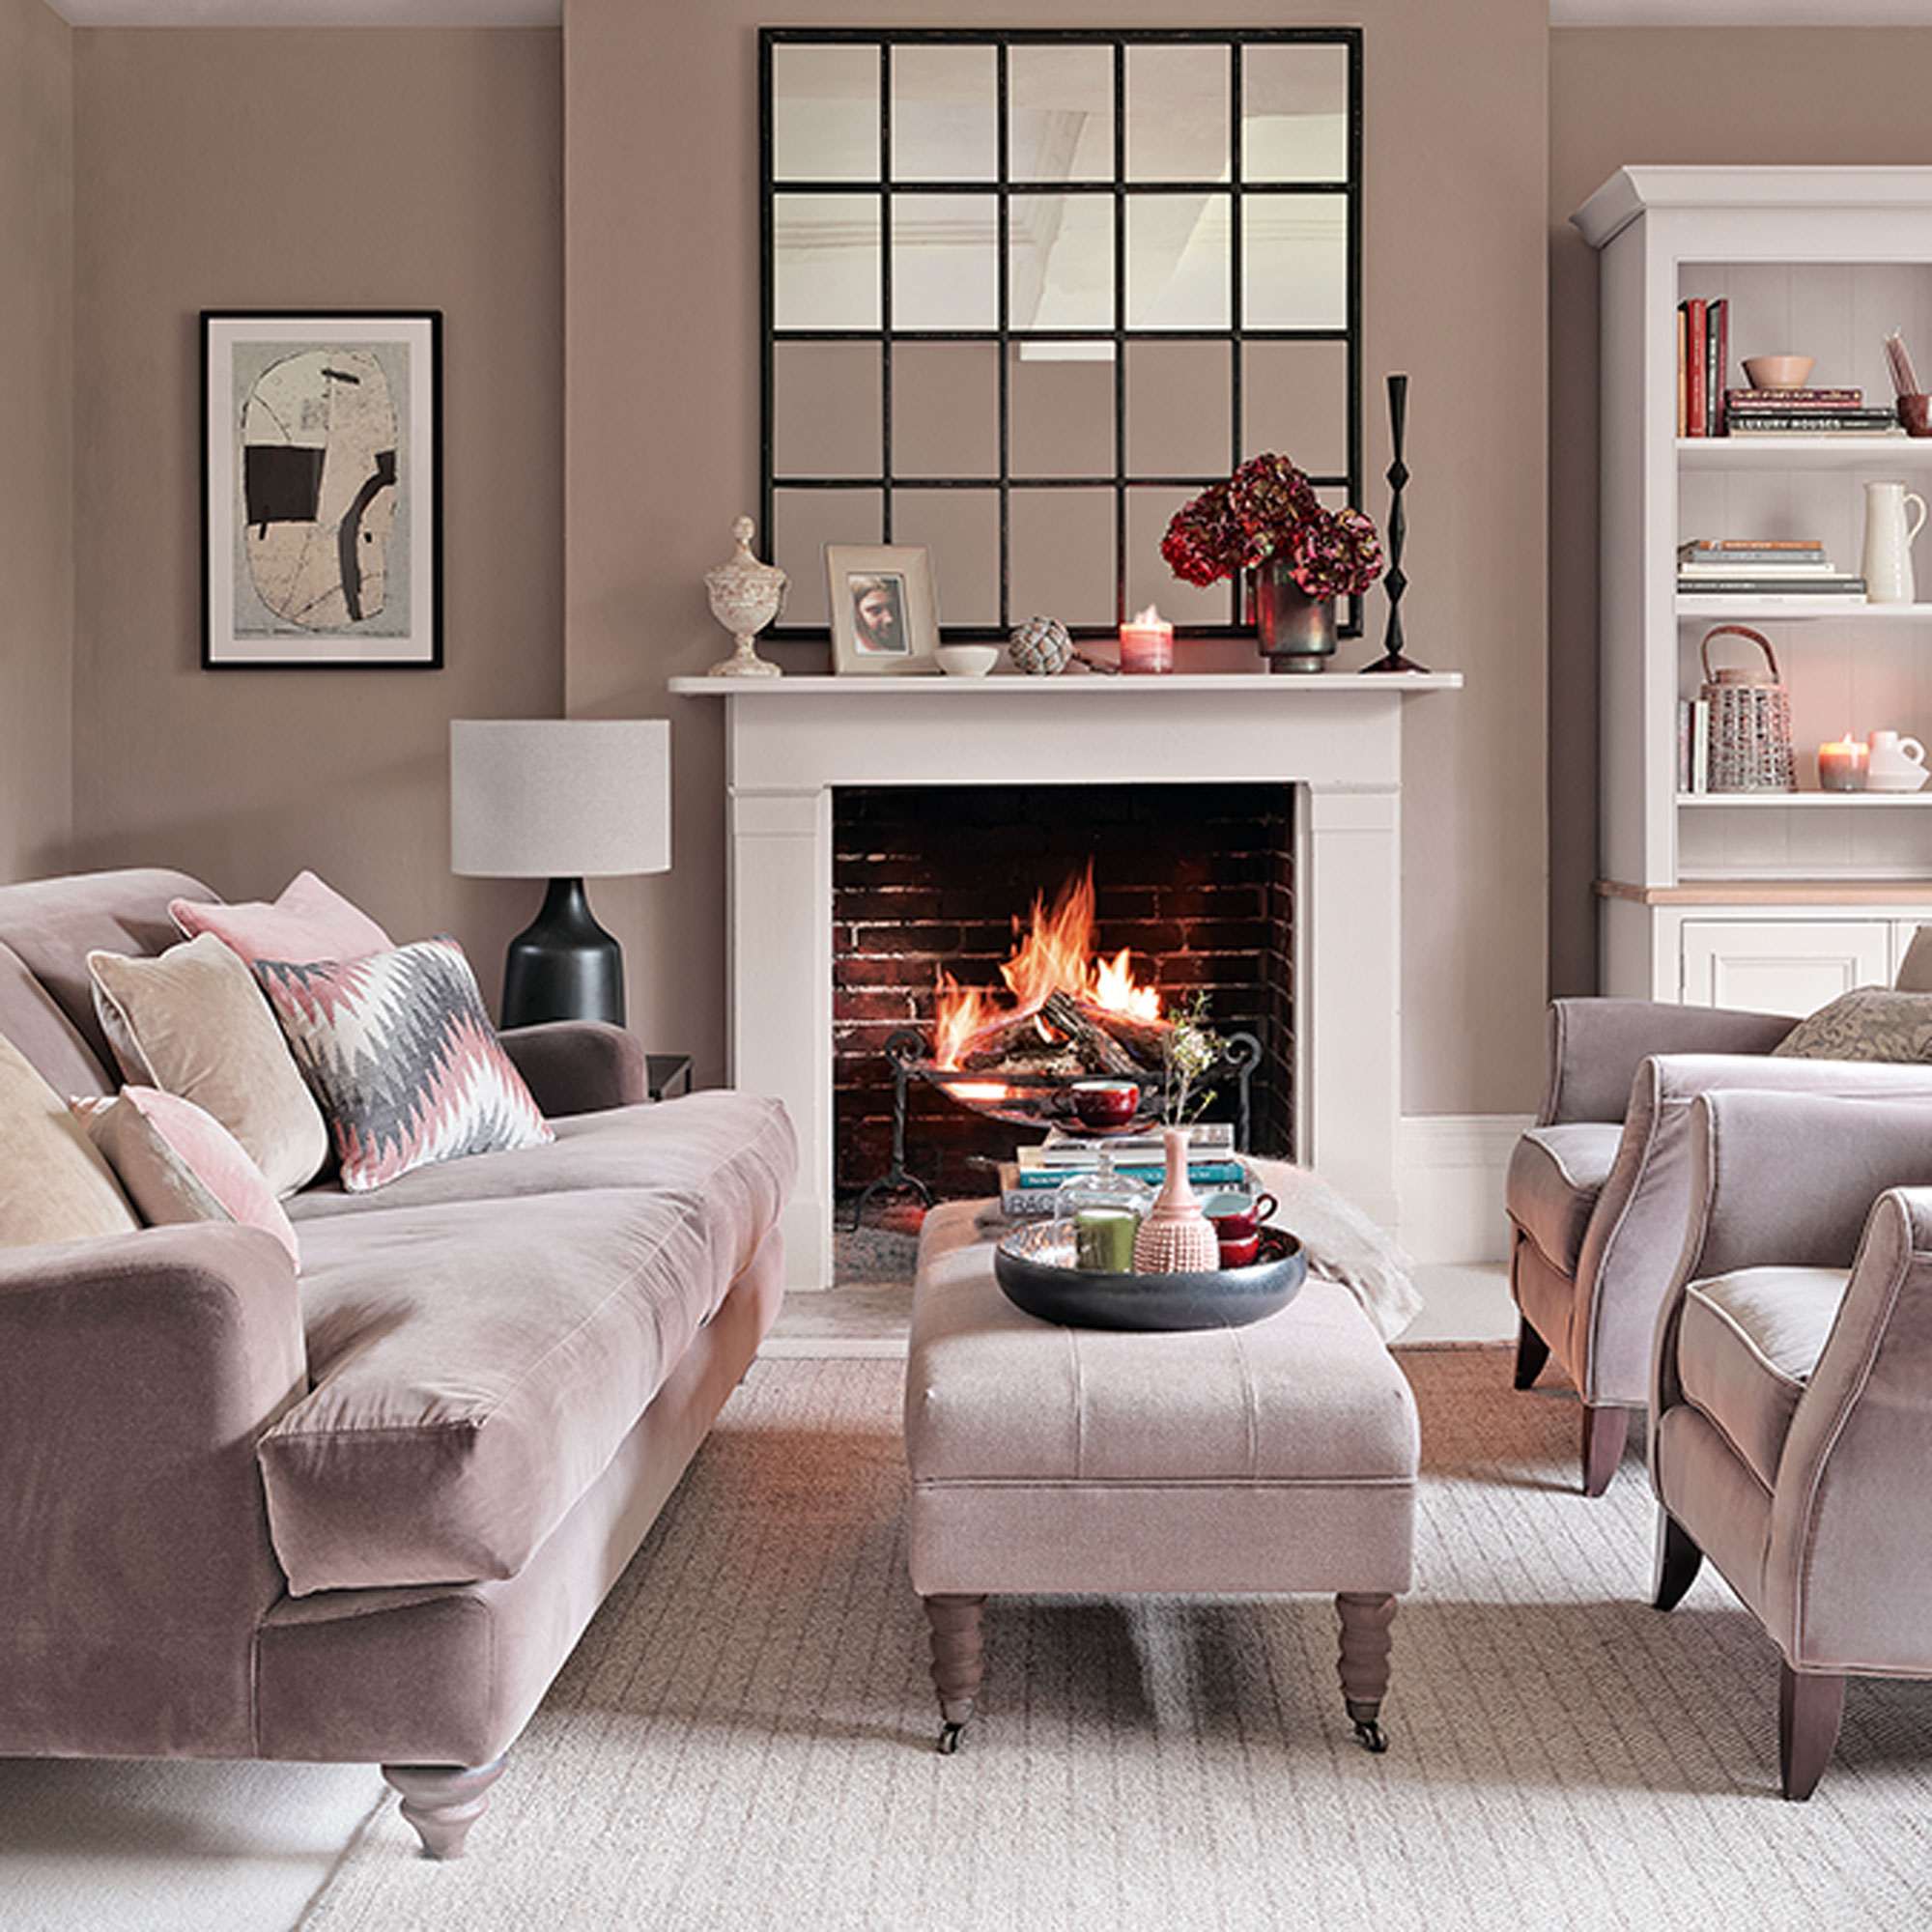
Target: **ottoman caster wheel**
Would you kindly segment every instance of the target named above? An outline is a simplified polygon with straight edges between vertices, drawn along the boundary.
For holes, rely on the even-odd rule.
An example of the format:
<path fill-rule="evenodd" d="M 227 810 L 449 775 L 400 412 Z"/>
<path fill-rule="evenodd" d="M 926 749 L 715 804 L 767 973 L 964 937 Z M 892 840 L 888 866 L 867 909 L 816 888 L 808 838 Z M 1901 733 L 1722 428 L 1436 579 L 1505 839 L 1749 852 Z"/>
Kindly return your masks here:
<path fill-rule="evenodd" d="M 955 1720 L 948 1719 L 943 1722 L 936 1748 L 940 1755 L 956 1755 L 966 1724 L 966 1719 Z"/>
<path fill-rule="evenodd" d="M 1356 1741 L 1371 1754 L 1383 1754 L 1388 1749 L 1388 1738 L 1378 1721 L 1379 1702 L 1372 1703 L 1345 1700 L 1349 1716 L 1353 1725 Z"/>

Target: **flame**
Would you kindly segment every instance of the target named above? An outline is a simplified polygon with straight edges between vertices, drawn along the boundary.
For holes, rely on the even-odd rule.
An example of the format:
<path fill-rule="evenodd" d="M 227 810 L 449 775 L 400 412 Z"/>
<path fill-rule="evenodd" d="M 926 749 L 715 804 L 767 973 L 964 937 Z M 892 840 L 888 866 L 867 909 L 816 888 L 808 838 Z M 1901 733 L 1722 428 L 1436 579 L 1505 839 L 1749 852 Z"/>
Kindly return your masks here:
<path fill-rule="evenodd" d="M 984 1030 L 1038 1010 L 1050 995 L 1059 990 L 1092 1007 L 1150 1021 L 1161 1019 L 1158 989 L 1135 982 L 1128 949 L 1106 960 L 1094 959 L 1094 890 L 1091 864 L 1084 874 L 1065 883 L 1048 909 L 1042 895 L 1035 897 L 1024 933 L 1014 921 L 1017 941 L 1011 956 L 999 968 L 1013 1004 L 1004 1007 L 988 991 L 961 985 L 942 968 L 935 1000 L 934 1064 L 942 1068 L 960 1065 L 975 1037 Z"/>

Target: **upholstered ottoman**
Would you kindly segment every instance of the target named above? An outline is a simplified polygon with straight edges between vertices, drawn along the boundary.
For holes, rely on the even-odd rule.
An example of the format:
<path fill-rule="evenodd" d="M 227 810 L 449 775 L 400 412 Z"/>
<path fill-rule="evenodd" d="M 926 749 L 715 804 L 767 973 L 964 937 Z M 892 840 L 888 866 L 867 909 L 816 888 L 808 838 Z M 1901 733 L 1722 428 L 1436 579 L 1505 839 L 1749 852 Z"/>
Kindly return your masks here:
<path fill-rule="evenodd" d="M 933 1674 L 942 1708 L 941 1750 L 954 1749 L 981 1686 L 980 1610 L 990 1593 L 1336 1594 L 1341 1622 L 1340 1673 L 1347 1710 L 1363 1744 L 1378 1751 L 1397 1595 L 1409 1585 L 1419 1432 L 1412 1391 L 1349 1290 L 1313 1276 L 1286 1310 L 1244 1328 L 1148 1334 L 1066 1328 L 1027 1316 L 1005 1299 L 993 1273 L 993 1241 L 979 1224 L 987 1205 L 964 1202 L 933 1209 L 922 1233 L 906 1374 L 905 1440 L 910 1472 L 909 1570 L 932 1625 Z"/>

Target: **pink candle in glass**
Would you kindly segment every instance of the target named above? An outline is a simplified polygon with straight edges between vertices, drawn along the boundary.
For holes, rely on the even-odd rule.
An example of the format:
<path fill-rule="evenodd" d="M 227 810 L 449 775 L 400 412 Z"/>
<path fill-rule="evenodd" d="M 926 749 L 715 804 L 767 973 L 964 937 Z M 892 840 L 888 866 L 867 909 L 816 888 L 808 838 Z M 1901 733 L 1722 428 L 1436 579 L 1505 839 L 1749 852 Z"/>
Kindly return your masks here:
<path fill-rule="evenodd" d="M 1848 733 L 1844 740 L 1821 745 L 1817 753 L 1820 785 L 1822 790 L 1848 792 L 1862 791 L 1866 784 L 1868 747 L 1864 742 L 1852 739 Z"/>
<path fill-rule="evenodd" d="M 1168 673 L 1173 668 L 1173 625 L 1159 616 L 1157 608 L 1150 607 L 1121 627 L 1120 660 L 1122 672 L 1133 674 Z"/>

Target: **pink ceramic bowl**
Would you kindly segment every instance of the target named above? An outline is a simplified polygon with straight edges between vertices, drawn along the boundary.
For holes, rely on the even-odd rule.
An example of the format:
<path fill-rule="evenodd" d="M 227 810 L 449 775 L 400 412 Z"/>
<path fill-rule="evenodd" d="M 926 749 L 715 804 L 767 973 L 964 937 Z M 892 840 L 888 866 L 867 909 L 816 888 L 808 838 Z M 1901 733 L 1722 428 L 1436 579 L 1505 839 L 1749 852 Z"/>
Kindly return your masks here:
<path fill-rule="evenodd" d="M 1748 383 L 1752 387 L 1770 389 L 1801 387 L 1805 384 L 1813 368 L 1815 357 L 1785 354 L 1746 358 L 1743 365 Z"/>

